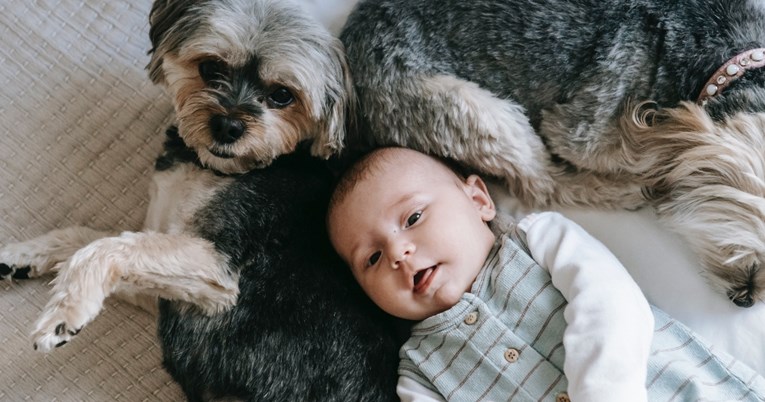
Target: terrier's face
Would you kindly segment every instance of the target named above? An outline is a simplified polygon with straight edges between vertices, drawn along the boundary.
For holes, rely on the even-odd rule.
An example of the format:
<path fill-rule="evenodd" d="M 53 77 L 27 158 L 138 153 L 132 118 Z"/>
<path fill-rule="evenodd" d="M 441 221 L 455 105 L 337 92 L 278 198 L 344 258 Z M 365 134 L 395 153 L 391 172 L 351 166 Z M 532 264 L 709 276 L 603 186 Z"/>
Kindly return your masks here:
<path fill-rule="evenodd" d="M 152 59 L 148 67 L 153 81 L 165 85 L 172 97 L 175 106 L 180 135 L 188 146 L 196 151 L 202 163 L 224 173 L 239 173 L 267 165 L 279 155 L 292 152 L 302 140 L 313 140 L 312 154 L 326 158 L 342 149 L 346 114 L 352 104 L 353 92 L 342 46 L 329 32 L 298 9 L 275 0 L 211 0 L 205 1 L 157 0 L 151 14 Z"/>

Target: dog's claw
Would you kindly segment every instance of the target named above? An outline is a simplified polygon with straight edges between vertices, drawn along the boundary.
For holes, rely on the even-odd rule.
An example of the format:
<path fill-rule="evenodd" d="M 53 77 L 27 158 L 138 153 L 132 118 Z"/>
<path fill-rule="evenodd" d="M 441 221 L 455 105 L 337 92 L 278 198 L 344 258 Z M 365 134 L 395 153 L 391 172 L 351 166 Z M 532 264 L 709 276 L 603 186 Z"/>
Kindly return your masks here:
<path fill-rule="evenodd" d="M 33 348 L 43 352 L 47 352 L 55 348 L 61 347 L 70 341 L 72 337 L 76 335 L 79 331 L 75 331 L 67 330 L 66 324 L 62 322 L 55 326 L 52 331 L 46 331 L 43 329 L 38 329 L 33 336 L 36 340 L 33 344 Z"/>
<path fill-rule="evenodd" d="M 75 336 L 79 334 L 81 330 L 88 321 L 88 316 L 77 310 L 68 309 L 61 306 L 51 308 L 47 308 L 43 313 L 36 323 L 36 328 L 32 335 L 33 343 L 33 348 L 42 352 L 46 352 L 64 345 L 70 341 Z"/>

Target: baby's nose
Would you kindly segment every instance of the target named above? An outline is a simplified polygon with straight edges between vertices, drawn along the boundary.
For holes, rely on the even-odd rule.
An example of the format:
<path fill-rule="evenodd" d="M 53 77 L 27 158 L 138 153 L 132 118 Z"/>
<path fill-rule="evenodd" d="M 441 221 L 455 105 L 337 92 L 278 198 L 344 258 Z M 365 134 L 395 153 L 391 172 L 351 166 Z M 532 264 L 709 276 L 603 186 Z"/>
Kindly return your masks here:
<path fill-rule="evenodd" d="M 406 264 L 408 260 L 415 251 L 415 246 L 410 242 L 403 242 L 396 251 L 395 249 L 391 261 L 391 265 L 393 269 L 398 269 L 402 266 Z"/>

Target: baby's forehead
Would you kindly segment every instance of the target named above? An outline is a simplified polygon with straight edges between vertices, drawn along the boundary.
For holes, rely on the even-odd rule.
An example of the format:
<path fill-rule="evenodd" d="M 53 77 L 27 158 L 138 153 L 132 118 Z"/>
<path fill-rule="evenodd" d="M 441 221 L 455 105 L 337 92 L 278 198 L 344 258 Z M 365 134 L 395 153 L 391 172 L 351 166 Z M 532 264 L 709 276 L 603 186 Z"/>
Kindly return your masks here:
<path fill-rule="evenodd" d="M 400 148 L 383 148 L 372 152 L 363 158 L 349 169 L 337 184 L 330 205 L 330 214 L 341 206 L 347 208 L 350 197 L 354 202 L 359 194 L 388 192 L 413 183 L 433 183 L 440 180 L 447 180 L 461 183 L 462 177 L 454 172 L 449 166 L 437 159 L 410 149 Z"/>
<path fill-rule="evenodd" d="M 434 175 L 435 176 L 442 176 L 457 177 L 457 175 L 447 166 L 442 162 L 430 156 L 408 149 L 400 149 L 389 149 L 371 157 L 366 168 L 370 176 L 384 177 L 389 175 L 401 178 L 410 178 Z"/>

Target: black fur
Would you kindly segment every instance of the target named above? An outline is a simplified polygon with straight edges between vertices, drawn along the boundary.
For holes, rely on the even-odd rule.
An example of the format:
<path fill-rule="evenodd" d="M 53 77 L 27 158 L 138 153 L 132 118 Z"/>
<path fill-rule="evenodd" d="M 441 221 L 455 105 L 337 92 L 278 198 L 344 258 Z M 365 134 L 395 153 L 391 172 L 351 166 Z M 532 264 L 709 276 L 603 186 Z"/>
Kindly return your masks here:
<path fill-rule="evenodd" d="M 215 244 L 217 251 L 230 257 L 230 269 L 241 274 L 239 283 L 240 293 L 237 305 L 227 312 L 209 317 L 180 302 L 161 301 L 158 333 L 161 340 L 165 367 L 182 387 L 191 402 L 228 395 L 251 401 L 394 401 L 398 344 L 393 335 L 392 321 L 369 301 L 332 249 L 325 230 L 325 214 L 333 180 L 324 163 L 302 151 L 278 158 L 271 166 L 234 177 L 234 182 L 219 192 L 207 205 L 196 213 L 191 231 Z M 161 164 L 195 162 L 176 140 L 171 129 Z"/>

